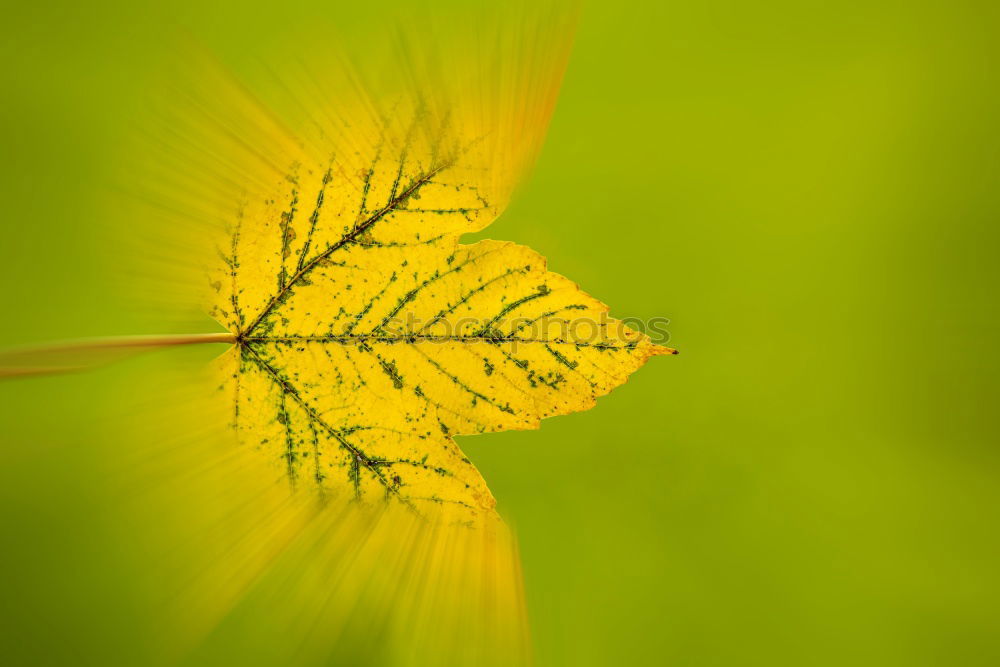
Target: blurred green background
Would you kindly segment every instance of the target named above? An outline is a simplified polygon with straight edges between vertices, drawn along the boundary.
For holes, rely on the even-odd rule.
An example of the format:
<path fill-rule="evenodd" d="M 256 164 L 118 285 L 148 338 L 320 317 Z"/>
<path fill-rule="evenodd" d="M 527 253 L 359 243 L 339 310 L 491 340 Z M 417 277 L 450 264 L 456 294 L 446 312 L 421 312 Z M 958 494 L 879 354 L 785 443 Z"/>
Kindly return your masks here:
<path fill-rule="evenodd" d="M 622 317 L 668 317 L 677 357 L 656 359 L 591 411 L 549 421 L 539 430 L 462 439 L 519 535 L 536 653 L 540 665 L 1000 665 L 998 375 L 1000 195 L 1000 4 L 989 2 L 594 2 L 586 6 L 559 105 L 538 168 L 511 209 L 482 235 L 530 245 Z M 116 302 L 101 262 L 101 200 L 123 131 L 142 110 L 138 98 L 181 32 L 227 53 L 251 52 L 256 43 L 309 16 L 372 29 L 386 8 L 333 3 L 185 2 L 146 8 L 136 3 L 7 3 L 0 31 L 0 147 L 2 343 L 149 331 L 150 319 Z M 148 555 L 133 542 L 111 491 L 93 483 L 108 465 L 95 416 L 129 378 L 171 363 L 160 355 L 89 375 L 0 384 L 0 663 L 133 666 L 157 660 L 155 614 L 146 601 Z"/>

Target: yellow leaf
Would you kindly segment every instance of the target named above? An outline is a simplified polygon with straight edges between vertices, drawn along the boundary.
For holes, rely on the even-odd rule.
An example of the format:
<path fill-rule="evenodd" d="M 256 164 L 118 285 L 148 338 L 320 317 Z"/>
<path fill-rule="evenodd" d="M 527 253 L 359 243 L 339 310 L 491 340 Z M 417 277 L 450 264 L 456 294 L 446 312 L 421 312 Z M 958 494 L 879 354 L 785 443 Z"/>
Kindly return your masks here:
<path fill-rule="evenodd" d="M 221 361 L 241 433 L 282 465 L 292 481 L 314 485 L 324 493 L 342 491 L 361 499 L 392 499 L 421 512 L 434 504 L 455 510 L 448 513 L 469 518 L 492 511 L 495 501 L 478 472 L 453 441 L 452 436 L 510 429 L 536 428 L 542 418 L 587 409 L 653 355 L 670 352 L 606 315 L 608 309 L 563 277 L 546 270 L 543 258 L 525 247 L 496 240 L 460 245 L 459 234 L 484 226 L 496 212 L 477 181 L 477 152 L 430 129 L 439 125 L 424 114 L 394 136 L 392 123 L 384 127 L 366 169 L 333 159 L 327 164 L 298 161 L 267 196 L 245 203 L 214 282 L 228 286 L 215 292 L 214 314 L 237 338 L 237 345 Z"/>
<path fill-rule="evenodd" d="M 608 309 L 565 278 L 547 271 L 543 259 L 527 248 L 499 241 L 460 244 L 461 235 L 481 230 L 500 215 L 536 155 L 548 125 L 568 55 L 572 20 L 532 9 L 506 23 L 410 28 L 414 43 L 379 76 L 363 76 L 301 39 L 287 60 L 267 59 L 281 78 L 272 84 L 256 82 L 253 93 L 218 68 L 203 66 L 181 104 L 166 104 L 159 158 L 132 171 L 144 184 L 142 217 L 165 238 L 142 257 L 146 266 L 157 250 L 170 257 L 169 285 L 132 281 L 147 304 L 153 296 L 177 295 L 187 304 L 194 286 L 205 293 L 208 312 L 230 332 L 236 343 L 217 362 L 238 433 L 299 487 L 369 501 L 386 498 L 424 514 L 441 511 L 462 521 L 493 516 L 494 499 L 481 476 L 453 440 L 456 435 L 538 427 L 542 418 L 587 409 L 653 355 L 670 352 L 606 315 Z M 385 52 L 378 44 L 364 45 L 365 63 Z"/>

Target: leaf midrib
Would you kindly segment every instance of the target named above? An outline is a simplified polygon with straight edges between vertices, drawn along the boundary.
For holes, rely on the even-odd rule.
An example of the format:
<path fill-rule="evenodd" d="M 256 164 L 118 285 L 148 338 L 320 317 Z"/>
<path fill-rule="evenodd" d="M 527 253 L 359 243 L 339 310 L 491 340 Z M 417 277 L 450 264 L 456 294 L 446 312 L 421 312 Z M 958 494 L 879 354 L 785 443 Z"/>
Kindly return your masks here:
<path fill-rule="evenodd" d="M 331 343 L 349 345 L 365 343 L 412 344 L 423 342 L 459 342 L 500 344 L 509 342 L 545 345 L 569 345 L 589 348 L 623 350 L 635 348 L 635 344 L 615 345 L 608 343 L 596 343 L 558 339 L 526 338 L 511 336 L 447 336 L 420 334 L 385 335 L 381 334 L 348 334 L 346 335 L 320 336 L 244 336 L 241 340 L 247 343 Z"/>

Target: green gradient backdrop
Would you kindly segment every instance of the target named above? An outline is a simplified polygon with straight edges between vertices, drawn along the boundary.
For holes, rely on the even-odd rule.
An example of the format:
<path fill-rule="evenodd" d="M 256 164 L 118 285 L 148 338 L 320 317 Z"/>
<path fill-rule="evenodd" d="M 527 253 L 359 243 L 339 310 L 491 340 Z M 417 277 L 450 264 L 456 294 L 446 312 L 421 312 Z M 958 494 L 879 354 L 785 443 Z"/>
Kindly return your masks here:
<path fill-rule="evenodd" d="M 514 206 L 483 235 L 531 245 L 621 316 L 667 316 L 680 357 L 656 359 L 592 411 L 546 422 L 541 430 L 462 439 L 520 535 L 536 649 L 541 665 L 1000 665 L 997 411 L 1000 166 L 1000 5 L 988 2 L 720 2 L 592 2 L 587 6 L 551 133 L 534 176 Z M 376 12 L 315 2 L 281 7 L 253 0 L 208 6 L 188 1 L 150 9 L 129 4 L 6 6 L 0 32 L 0 147 L 2 343 L 149 330 L 149 320 L 106 298 L 96 249 L 100 194 L 123 125 L 135 114 L 137 94 L 165 54 L 177 26 L 222 51 L 240 52 L 293 20 L 318 14 L 336 22 L 373 24 Z M 104 490 L 88 483 L 98 475 L 93 414 L 125 377 L 167 363 L 160 357 L 85 376 L 0 384 L 0 640 L 7 664 L 141 664 L 154 654 L 142 589 L 145 554 L 133 547 Z"/>

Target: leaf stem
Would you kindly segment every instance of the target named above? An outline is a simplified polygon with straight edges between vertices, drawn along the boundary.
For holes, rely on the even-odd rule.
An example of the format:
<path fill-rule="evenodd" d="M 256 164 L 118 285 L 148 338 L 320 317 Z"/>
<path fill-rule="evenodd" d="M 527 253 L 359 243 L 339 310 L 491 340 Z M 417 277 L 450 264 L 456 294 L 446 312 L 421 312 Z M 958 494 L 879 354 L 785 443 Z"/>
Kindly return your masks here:
<path fill-rule="evenodd" d="M 21 355 L 28 355 L 43 352 L 69 352 L 102 349 L 161 347 L 207 343 L 236 343 L 237 336 L 229 332 L 216 333 L 117 336 L 75 340 L 14 348 L 4 351 L 4 356 Z"/>
<path fill-rule="evenodd" d="M 121 357 L 151 349 L 206 343 L 233 344 L 237 342 L 237 335 L 229 332 L 217 333 L 122 336 L 77 340 L 26 346 L 0 351 L 0 378 L 7 378 L 75 372 L 98 366 Z"/>

